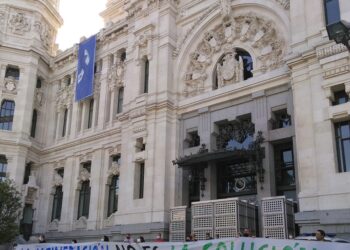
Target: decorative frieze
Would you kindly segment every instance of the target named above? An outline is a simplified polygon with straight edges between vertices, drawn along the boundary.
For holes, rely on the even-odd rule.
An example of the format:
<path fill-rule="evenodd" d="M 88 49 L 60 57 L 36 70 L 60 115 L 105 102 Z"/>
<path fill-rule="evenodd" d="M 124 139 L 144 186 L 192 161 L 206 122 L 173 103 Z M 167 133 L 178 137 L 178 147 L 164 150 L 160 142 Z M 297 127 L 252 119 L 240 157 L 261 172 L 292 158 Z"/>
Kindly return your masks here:
<path fill-rule="evenodd" d="M 145 107 L 141 107 L 143 108 L 139 108 L 131 111 L 130 114 L 130 118 L 132 119 L 142 116 L 146 114 L 146 110 Z"/>
<path fill-rule="evenodd" d="M 26 14 L 22 12 L 18 12 L 10 16 L 8 26 L 10 30 L 13 34 L 23 35 L 25 33 L 30 31 L 31 29 L 31 25 L 30 20 L 26 15 Z"/>
<path fill-rule="evenodd" d="M 290 0 L 274 0 L 281 5 L 284 9 L 289 10 L 290 8 Z"/>

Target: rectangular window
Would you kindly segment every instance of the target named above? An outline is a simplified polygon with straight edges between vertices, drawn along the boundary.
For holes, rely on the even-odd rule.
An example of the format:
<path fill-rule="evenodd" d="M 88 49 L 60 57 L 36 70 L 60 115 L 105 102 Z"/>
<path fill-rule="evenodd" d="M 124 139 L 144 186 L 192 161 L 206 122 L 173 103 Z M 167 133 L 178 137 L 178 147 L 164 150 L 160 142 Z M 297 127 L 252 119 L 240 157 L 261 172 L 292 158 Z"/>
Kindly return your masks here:
<path fill-rule="evenodd" d="M 31 132 L 30 134 L 32 138 L 35 138 L 36 131 L 37 119 L 37 111 L 35 108 L 33 111 L 32 117 Z"/>
<path fill-rule="evenodd" d="M 332 104 L 334 105 L 338 105 L 346 103 L 349 101 L 349 97 L 347 93 L 346 94 L 345 90 L 341 90 L 339 91 L 335 91 L 334 94 L 334 100 Z"/>
<path fill-rule="evenodd" d="M 0 114 L 0 129 L 4 130 L 8 130 L 11 131 L 12 129 L 13 122 L 14 116 L 15 106 L 15 102 L 10 100 L 5 100 L 1 103 Z"/>
<path fill-rule="evenodd" d="M 57 186 L 53 197 L 53 201 L 52 214 L 51 221 L 55 220 L 60 220 L 61 216 L 62 202 L 63 197 L 63 193 L 62 186 Z"/>
<path fill-rule="evenodd" d="M 340 122 L 335 124 L 335 132 L 337 149 L 338 163 L 339 171 L 342 172 L 350 172 L 350 121 L 346 121 L 344 122 Z"/>
<path fill-rule="evenodd" d="M 29 181 L 29 176 L 31 175 L 31 171 L 32 163 L 27 163 L 25 167 L 25 171 L 24 175 L 23 184 L 27 184 Z"/>
<path fill-rule="evenodd" d="M 282 110 L 277 110 L 272 112 L 272 118 L 270 122 L 271 122 L 272 129 L 277 129 L 290 127 L 292 123 L 291 120 L 291 116 L 288 114 L 287 109 L 280 109 Z"/>
<path fill-rule="evenodd" d="M 138 174 L 140 174 L 139 185 L 139 197 L 137 198 L 142 199 L 144 196 L 144 180 L 145 168 L 144 163 L 141 163 L 139 169 L 140 173 Z"/>
<path fill-rule="evenodd" d="M 78 214 L 77 219 L 78 219 L 83 216 L 87 218 L 88 218 L 89 214 L 90 193 L 91 191 L 90 185 L 90 181 L 85 181 L 81 183 L 81 188 L 79 193 L 79 197 Z"/>
<path fill-rule="evenodd" d="M 17 80 L 19 80 L 20 72 L 19 68 L 8 66 L 10 67 L 7 67 L 5 75 L 5 78 L 12 77 Z"/>
<path fill-rule="evenodd" d="M 295 171 L 294 164 L 293 145 L 292 141 L 287 143 L 279 144 L 274 145 L 274 157 L 275 171 L 276 185 L 277 195 L 284 195 L 288 198 L 296 199 L 296 194 L 295 192 L 296 188 Z"/>
<path fill-rule="evenodd" d="M 118 95 L 117 111 L 117 113 L 121 113 L 123 109 L 123 103 L 124 93 L 124 89 L 122 86 L 119 90 Z"/>
<path fill-rule="evenodd" d="M 91 128 L 92 126 L 93 117 L 93 113 L 94 99 L 91 99 L 89 105 L 88 120 L 88 124 L 87 128 Z"/>
<path fill-rule="evenodd" d="M 148 93 L 149 79 L 149 60 L 146 58 L 144 62 L 144 86 L 143 93 Z"/>
<path fill-rule="evenodd" d="M 107 215 L 108 217 L 112 214 L 118 210 L 118 202 L 119 184 L 119 177 L 118 175 L 114 175 L 111 180 L 111 184 L 109 185 L 108 204 L 108 210 Z"/>
<path fill-rule="evenodd" d="M 62 132 L 62 136 L 63 138 L 66 134 L 67 121 L 68 117 L 68 109 L 65 109 L 64 114 L 63 121 Z"/>
<path fill-rule="evenodd" d="M 0 181 L 2 181 L 6 178 L 7 164 L 7 160 L 5 156 L 4 155 L 0 155 Z"/>
<path fill-rule="evenodd" d="M 91 162 L 90 161 L 88 162 L 83 163 L 82 167 L 88 171 L 90 174 L 91 172 Z"/>

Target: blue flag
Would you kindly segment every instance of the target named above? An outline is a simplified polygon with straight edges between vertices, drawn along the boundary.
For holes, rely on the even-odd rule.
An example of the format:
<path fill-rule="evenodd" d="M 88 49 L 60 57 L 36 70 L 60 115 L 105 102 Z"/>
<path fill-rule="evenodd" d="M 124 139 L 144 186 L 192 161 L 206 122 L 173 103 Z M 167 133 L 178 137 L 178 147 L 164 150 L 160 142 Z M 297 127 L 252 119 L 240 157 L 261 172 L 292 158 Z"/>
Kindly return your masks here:
<path fill-rule="evenodd" d="M 80 43 L 78 53 L 78 61 L 76 81 L 76 87 L 75 100 L 78 101 L 82 100 L 93 95 L 94 71 L 95 60 L 96 40 L 96 34 L 88 39 Z"/>

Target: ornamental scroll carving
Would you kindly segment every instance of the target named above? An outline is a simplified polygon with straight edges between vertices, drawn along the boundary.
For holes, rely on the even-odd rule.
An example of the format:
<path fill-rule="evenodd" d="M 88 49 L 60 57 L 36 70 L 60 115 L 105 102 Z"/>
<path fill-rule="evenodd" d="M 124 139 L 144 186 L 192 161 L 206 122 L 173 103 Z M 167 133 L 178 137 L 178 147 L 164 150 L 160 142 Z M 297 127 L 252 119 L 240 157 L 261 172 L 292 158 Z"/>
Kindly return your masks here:
<path fill-rule="evenodd" d="M 185 96 L 189 95 L 193 96 L 198 94 L 204 90 L 204 84 L 208 76 L 207 68 L 211 65 L 213 56 L 219 52 L 226 54 L 228 49 L 233 48 L 236 42 L 243 43 L 254 50 L 259 67 L 259 69 L 254 69 L 264 72 L 278 68 L 283 65 L 283 59 L 285 52 L 285 44 L 284 40 L 276 29 L 272 21 L 264 19 L 251 12 L 250 13 L 229 18 L 225 18 L 222 23 L 206 33 L 194 52 L 190 54 L 190 58 L 185 77 L 185 86 L 183 92 Z M 230 60 L 228 57 L 224 60 Z"/>
<path fill-rule="evenodd" d="M 9 29 L 15 34 L 22 35 L 25 33 L 30 31 L 31 27 L 31 25 L 28 18 L 26 17 L 24 13 L 17 13 L 13 15 L 12 15 L 9 21 Z"/>

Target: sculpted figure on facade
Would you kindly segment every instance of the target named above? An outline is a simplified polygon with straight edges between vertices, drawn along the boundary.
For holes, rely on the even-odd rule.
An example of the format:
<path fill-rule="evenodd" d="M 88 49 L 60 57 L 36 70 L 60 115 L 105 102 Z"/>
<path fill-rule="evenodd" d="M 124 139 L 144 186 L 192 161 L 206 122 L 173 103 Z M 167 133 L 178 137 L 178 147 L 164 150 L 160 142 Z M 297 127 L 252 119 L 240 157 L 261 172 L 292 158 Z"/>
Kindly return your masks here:
<path fill-rule="evenodd" d="M 13 14 L 11 18 L 9 21 L 9 29 L 15 34 L 23 35 L 26 32 L 30 31 L 31 27 L 31 25 L 28 19 L 25 15 L 24 13 L 16 13 L 14 16 Z"/>
<path fill-rule="evenodd" d="M 12 94 L 16 94 L 17 92 L 18 79 L 17 81 L 14 77 L 11 76 L 6 78 L 5 77 L 4 82 L 5 92 Z"/>
<path fill-rule="evenodd" d="M 63 184 L 63 180 L 62 176 L 57 173 L 57 171 L 54 171 L 53 180 L 53 186 L 55 187 L 64 185 Z"/>

